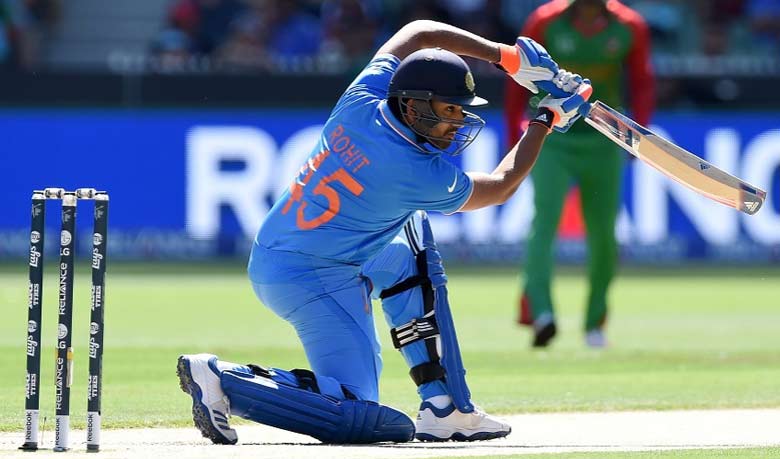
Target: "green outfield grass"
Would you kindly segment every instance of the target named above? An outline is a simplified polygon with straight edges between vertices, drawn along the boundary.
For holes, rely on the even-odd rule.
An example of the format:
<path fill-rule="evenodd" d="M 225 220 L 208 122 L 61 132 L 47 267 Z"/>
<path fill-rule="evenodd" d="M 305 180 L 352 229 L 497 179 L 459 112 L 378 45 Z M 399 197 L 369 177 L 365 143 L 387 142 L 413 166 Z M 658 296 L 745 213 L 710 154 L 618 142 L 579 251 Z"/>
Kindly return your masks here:
<path fill-rule="evenodd" d="M 468 268 L 450 270 L 451 299 L 474 400 L 488 410 L 499 413 L 780 406 L 780 273 L 777 269 L 711 270 L 663 269 L 625 272 L 614 285 L 609 331 L 612 347 L 601 352 L 584 348 L 581 327 L 586 286 L 581 272 L 567 271 L 558 278 L 555 291 L 559 312 L 560 337 L 548 351 L 529 350 L 530 333 L 514 325 L 517 290 L 516 270 Z M 191 425 L 189 397 L 180 392 L 175 374 L 176 358 L 180 353 L 213 352 L 226 359 L 288 368 L 308 366 L 291 327 L 267 311 L 255 298 L 240 265 L 109 265 L 106 308 L 104 423 L 107 427 Z M 23 414 L 27 284 L 24 264 L 0 266 L 0 300 L 3 310 L 0 333 L 0 431 L 20 430 Z M 77 428 L 84 426 L 89 288 L 88 272 L 77 272 L 75 331 L 76 374 L 72 395 L 72 424 Z M 377 326 L 385 344 L 385 368 L 380 385 L 383 400 L 412 414 L 419 402 L 400 355 L 389 344 L 387 328 L 380 313 Z M 48 414 L 47 431 L 53 424 L 53 362 L 56 322 L 55 307 L 57 288 L 54 266 L 46 266 L 42 407 Z"/>

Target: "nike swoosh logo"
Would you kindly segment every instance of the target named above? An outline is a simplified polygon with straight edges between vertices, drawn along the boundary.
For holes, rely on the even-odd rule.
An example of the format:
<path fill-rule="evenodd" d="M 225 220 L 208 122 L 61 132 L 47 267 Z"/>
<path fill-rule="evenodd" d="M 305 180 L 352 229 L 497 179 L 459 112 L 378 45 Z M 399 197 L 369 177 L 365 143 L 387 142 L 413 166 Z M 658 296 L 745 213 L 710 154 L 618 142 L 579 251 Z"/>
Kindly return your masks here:
<path fill-rule="evenodd" d="M 458 178 L 457 174 L 451 186 L 447 187 L 448 192 L 451 193 L 453 192 L 457 183 Z"/>

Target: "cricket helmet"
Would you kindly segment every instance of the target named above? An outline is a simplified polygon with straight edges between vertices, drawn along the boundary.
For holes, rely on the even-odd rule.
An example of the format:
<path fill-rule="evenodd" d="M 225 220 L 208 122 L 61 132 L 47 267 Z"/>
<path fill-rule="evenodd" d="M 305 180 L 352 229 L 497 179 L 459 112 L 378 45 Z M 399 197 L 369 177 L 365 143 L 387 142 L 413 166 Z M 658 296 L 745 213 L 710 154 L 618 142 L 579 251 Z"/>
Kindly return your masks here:
<path fill-rule="evenodd" d="M 478 116 L 464 110 L 464 119 L 441 118 L 434 111 L 430 101 L 435 101 L 467 107 L 475 107 L 487 105 L 488 101 L 476 95 L 474 78 L 467 63 L 455 53 L 439 48 L 426 48 L 414 52 L 401 61 L 390 82 L 388 95 L 389 99 L 396 98 L 401 114 L 411 106 L 418 116 L 414 122 L 410 123 L 402 119 L 415 133 L 419 138 L 420 143 L 433 146 L 434 149 L 452 154 L 458 154 L 472 142 L 484 126 L 484 121 Z M 432 136 L 430 132 L 431 128 L 441 122 L 449 123 L 459 127 L 454 139 Z M 445 149 L 433 145 L 429 141 L 449 142 L 451 146 Z M 412 104 L 414 100 L 426 102 L 423 104 Z"/>

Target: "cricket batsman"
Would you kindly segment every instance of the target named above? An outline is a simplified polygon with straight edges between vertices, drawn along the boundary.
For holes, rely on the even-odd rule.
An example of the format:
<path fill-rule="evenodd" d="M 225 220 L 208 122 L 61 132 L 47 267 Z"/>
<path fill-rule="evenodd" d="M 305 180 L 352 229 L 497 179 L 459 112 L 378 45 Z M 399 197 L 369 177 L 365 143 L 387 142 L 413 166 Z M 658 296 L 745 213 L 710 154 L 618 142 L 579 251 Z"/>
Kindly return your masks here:
<path fill-rule="evenodd" d="M 269 212 L 256 237 L 248 265 L 249 278 L 260 301 L 295 328 L 312 369 L 286 370 L 225 362 L 210 354 L 181 355 L 177 369 L 182 389 L 192 397 L 194 424 L 213 443 L 234 444 L 238 435 L 228 424 L 230 414 L 337 444 L 411 441 L 484 440 L 508 436 L 511 426 L 475 407 L 467 385 L 447 293 L 447 280 L 425 211 L 436 211 L 450 214 L 501 204 L 513 194 L 534 163 L 549 132 L 568 128 L 590 96 L 591 86 L 579 76 L 560 69 L 543 48 L 531 39 L 519 37 L 514 46 L 498 44 L 446 24 L 419 20 L 406 25 L 387 41 L 342 95 L 325 124 L 319 141 L 287 190 Z M 522 139 L 515 144 L 492 173 L 465 173 L 444 159 L 445 154 L 458 154 L 472 142 L 485 122 L 467 109 L 488 103 L 475 93 L 475 81 L 461 54 L 497 64 L 518 84 L 536 93 L 541 87 L 558 95 L 545 97 Z M 422 400 L 416 426 L 406 414 L 379 403 L 378 383 L 382 365 L 379 340 L 376 334 L 371 299 L 381 299 L 393 342 L 404 356 Z"/>
<path fill-rule="evenodd" d="M 604 328 L 607 317 L 607 292 L 615 273 L 618 254 L 614 231 L 619 204 L 622 172 L 625 154 L 609 140 L 583 123 L 579 123 L 566 136 L 551 136 L 532 172 L 535 212 L 527 245 L 523 289 L 518 306 L 518 323 L 534 328 L 532 346 L 546 347 L 557 332 L 551 292 L 551 280 L 554 260 L 553 247 L 565 198 L 572 184 L 577 184 L 586 231 L 588 263 L 589 292 L 584 327 L 586 344 L 592 347 L 606 346 Z M 589 76 L 600 100 L 615 107 L 623 107 L 627 97 L 633 118 L 642 125 L 648 125 L 654 106 L 654 84 L 650 59 L 649 30 L 640 15 L 616 0 L 555 0 L 538 8 L 528 19 L 521 33 L 544 45 L 564 68 Z M 524 118 L 529 96 L 514 85 L 507 85 L 505 114 L 509 144 L 517 141 L 526 122 Z"/>

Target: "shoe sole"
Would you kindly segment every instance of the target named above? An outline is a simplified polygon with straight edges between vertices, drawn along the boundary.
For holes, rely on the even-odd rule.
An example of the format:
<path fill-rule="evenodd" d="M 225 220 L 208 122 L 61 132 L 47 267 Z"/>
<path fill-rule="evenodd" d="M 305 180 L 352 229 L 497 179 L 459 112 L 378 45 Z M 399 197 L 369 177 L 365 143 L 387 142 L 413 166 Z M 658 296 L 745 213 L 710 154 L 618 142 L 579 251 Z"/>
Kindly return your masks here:
<path fill-rule="evenodd" d="M 200 401 L 202 397 L 202 391 L 198 384 L 194 382 L 191 372 L 189 362 L 184 356 L 180 356 L 177 365 L 177 375 L 179 379 L 181 390 L 191 396 L 193 401 L 192 410 L 193 420 L 195 425 L 202 434 L 202 436 L 209 439 L 216 444 L 235 444 L 237 440 L 233 441 L 225 437 L 219 430 L 215 428 L 211 422 L 208 408 Z"/>
<path fill-rule="evenodd" d="M 489 432 L 478 432 L 470 435 L 466 435 L 460 432 L 455 432 L 450 437 L 446 438 L 437 437 L 430 434 L 420 433 L 415 434 L 416 440 L 423 442 L 440 442 L 455 441 L 462 442 L 483 441 L 506 437 L 511 432 L 511 428 L 509 431 Z"/>

